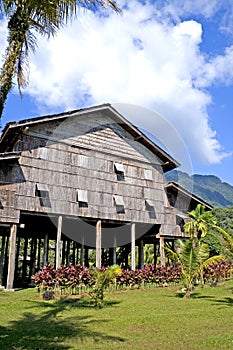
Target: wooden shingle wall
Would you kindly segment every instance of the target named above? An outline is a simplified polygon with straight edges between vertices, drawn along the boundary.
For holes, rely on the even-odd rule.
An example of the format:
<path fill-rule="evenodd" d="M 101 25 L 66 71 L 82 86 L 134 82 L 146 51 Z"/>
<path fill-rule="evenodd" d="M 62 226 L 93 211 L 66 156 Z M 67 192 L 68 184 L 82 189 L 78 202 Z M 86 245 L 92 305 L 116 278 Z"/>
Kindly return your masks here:
<path fill-rule="evenodd" d="M 49 123 L 31 127 L 25 131 L 15 145 L 14 150 L 22 152 L 19 163 L 25 181 L 17 183 L 16 187 L 17 197 L 17 209 L 32 212 L 46 212 L 74 216 L 115 220 L 155 223 L 162 223 L 164 219 L 164 183 L 161 162 L 155 155 L 138 142 L 134 140 L 132 136 L 118 124 L 112 122 L 110 118 L 98 114 L 87 118 L 87 122 L 83 117 L 74 118 L 61 124 Z M 47 186 L 51 206 L 42 206 L 39 198 L 36 194 L 36 184 Z M 77 189 L 87 191 L 88 202 L 86 207 L 81 207 L 77 201 Z M 114 195 L 123 196 L 125 213 L 118 213 L 114 199 Z M 124 170 L 124 179 L 118 180 L 114 163 L 122 163 Z M 145 200 L 151 200 L 154 204 L 154 215 L 151 215 L 152 211 L 147 208 Z M 152 178 L 148 180 L 148 172 L 152 174 Z"/>
<path fill-rule="evenodd" d="M 10 164 L 7 162 L 1 161 L 0 164 L 0 222 L 7 223 L 19 223 L 19 211 L 17 208 L 17 201 L 15 193 L 16 193 L 16 183 L 21 180 L 21 172 L 19 167 L 16 163 Z"/>

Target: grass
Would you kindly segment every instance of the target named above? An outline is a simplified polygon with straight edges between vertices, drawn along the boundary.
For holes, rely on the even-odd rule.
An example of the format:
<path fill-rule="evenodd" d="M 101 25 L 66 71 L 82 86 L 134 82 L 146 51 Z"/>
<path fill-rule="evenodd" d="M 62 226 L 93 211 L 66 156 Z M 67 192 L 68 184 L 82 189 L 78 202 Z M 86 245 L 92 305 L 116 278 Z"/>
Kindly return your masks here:
<path fill-rule="evenodd" d="M 0 349 L 9 350 L 15 349 L 20 350 L 64 350 L 68 349 L 87 350 L 123 350 L 133 349 L 164 350 L 215 350 L 233 349 L 233 281 L 229 281 L 226 286 L 220 285 L 214 288 L 208 287 L 195 290 L 195 294 L 190 300 L 181 298 L 174 287 L 112 292 L 106 294 L 106 305 L 103 309 L 97 310 L 93 308 L 88 297 L 78 298 L 65 298 L 48 301 L 42 301 L 35 289 L 20 290 L 13 292 L 0 292 Z"/>

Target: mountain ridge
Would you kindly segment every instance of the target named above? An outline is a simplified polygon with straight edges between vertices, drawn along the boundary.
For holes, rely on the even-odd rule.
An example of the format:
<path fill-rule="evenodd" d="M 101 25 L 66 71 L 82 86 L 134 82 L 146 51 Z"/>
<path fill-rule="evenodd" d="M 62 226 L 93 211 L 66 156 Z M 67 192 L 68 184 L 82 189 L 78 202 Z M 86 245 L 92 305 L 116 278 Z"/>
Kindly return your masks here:
<path fill-rule="evenodd" d="M 226 182 L 222 182 L 220 178 L 214 175 L 204 175 L 196 174 L 190 175 L 185 172 L 178 170 L 174 170 L 165 174 L 165 181 L 174 181 L 178 183 L 187 190 L 200 197 L 207 202 L 215 207 L 229 207 L 233 206 L 233 186 Z"/>

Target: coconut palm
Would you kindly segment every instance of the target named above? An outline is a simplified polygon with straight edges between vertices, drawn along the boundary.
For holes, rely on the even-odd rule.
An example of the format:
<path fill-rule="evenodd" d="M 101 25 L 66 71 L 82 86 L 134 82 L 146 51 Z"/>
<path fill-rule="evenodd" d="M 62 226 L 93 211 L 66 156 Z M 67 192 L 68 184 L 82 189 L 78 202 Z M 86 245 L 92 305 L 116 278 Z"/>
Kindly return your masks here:
<path fill-rule="evenodd" d="M 0 117 L 1 117 L 5 102 L 12 87 L 13 76 L 16 74 L 20 94 L 22 96 L 21 89 L 28 84 L 28 56 L 30 51 L 34 53 L 37 43 L 36 33 L 50 37 L 56 34 L 57 30 L 63 26 L 68 20 L 73 18 L 76 14 L 77 6 L 109 6 L 119 13 L 119 9 L 114 1 L 108 0 L 65 0 L 61 1 L 57 0 L 53 0 L 49 1 L 45 0 L 0 0 L 0 14 L 8 19 L 8 28 L 9 32 L 8 39 L 8 46 L 6 50 L 5 58 L 0 77 Z"/>
<path fill-rule="evenodd" d="M 209 258 L 209 248 L 207 244 L 200 242 L 197 238 L 193 238 L 185 241 L 178 240 L 178 248 L 176 253 L 167 247 L 164 248 L 169 258 L 181 266 L 182 280 L 183 285 L 185 289 L 185 297 L 190 297 L 192 291 L 194 287 L 194 284 L 201 281 L 203 285 L 203 269 L 216 262 L 223 260 L 224 256 L 218 255 Z"/>
<path fill-rule="evenodd" d="M 233 239 L 231 235 L 223 229 L 220 227 L 216 225 L 214 225 L 213 228 L 217 230 L 219 232 L 220 232 L 226 243 L 230 251 L 233 252 Z"/>
<path fill-rule="evenodd" d="M 201 238 L 205 237 L 208 232 L 211 228 L 212 226 L 217 224 L 217 218 L 213 215 L 211 211 L 206 211 L 205 207 L 203 206 L 204 205 L 198 204 L 196 208 L 188 213 L 187 214 L 192 220 L 184 225 L 184 228 L 185 232 L 189 233 L 190 238 L 196 237 L 200 240 Z"/>

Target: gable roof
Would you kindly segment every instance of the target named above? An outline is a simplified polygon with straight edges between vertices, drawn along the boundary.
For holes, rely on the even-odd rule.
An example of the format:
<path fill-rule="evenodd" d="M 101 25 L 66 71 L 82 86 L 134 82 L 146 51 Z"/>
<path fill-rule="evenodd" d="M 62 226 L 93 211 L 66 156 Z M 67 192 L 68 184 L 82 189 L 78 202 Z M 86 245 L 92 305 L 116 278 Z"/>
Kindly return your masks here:
<path fill-rule="evenodd" d="M 194 201 L 198 204 L 202 204 L 203 205 L 209 210 L 213 209 L 213 206 L 198 196 L 192 193 L 181 186 L 177 183 L 172 181 L 165 184 L 165 188 L 167 191 L 171 190 L 169 191 L 175 192 L 175 193 L 179 191 L 183 196 L 190 199 Z"/>
<path fill-rule="evenodd" d="M 136 141 L 142 144 L 162 160 L 163 164 L 162 165 L 164 172 L 169 171 L 179 166 L 180 164 L 164 150 L 153 142 L 135 126 L 126 119 L 113 107 L 109 104 L 104 104 L 96 106 L 82 109 L 74 110 L 58 114 L 49 115 L 27 119 L 16 122 L 11 122 L 6 124 L 2 132 L 0 139 L 0 153 L 12 151 L 11 147 L 17 139 L 19 134 L 22 133 L 25 128 L 36 125 L 46 123 L 53 121 L 63 121 L 70 117 L 75 116 L 90 114 L 96 113 L 101 111 L 109 117 L 116 122 L 124 129 L 132 135 Z"/>

